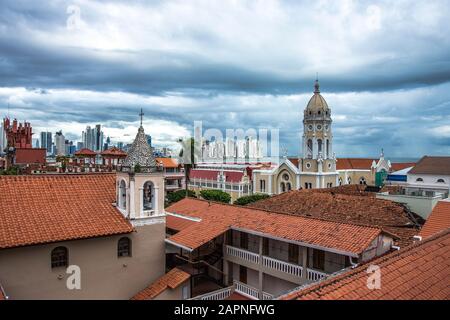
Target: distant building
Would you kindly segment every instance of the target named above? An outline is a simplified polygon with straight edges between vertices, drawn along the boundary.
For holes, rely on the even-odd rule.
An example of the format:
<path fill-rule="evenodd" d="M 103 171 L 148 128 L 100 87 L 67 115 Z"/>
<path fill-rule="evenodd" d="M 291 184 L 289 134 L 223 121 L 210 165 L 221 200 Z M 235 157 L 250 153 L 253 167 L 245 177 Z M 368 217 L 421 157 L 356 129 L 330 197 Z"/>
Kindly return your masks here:
<path fill-rule="evenodd" d="M 42 148 L 46 148 L 47 152 L 47 153 L 51 154 L 52 152 L 52 133 L 50 132 L 41 132 L 40 135 L 40 143 Z"/>
<path fill-rule="evenodd" d="M 125 149 L 124 148 L 124 146 L 123 142 L 118 142 L 117 144 L 117 148 L 121 150 Z"/>
<path fill-rule="evenodd" d="M 83 142 L 77 142 L 77 144 L 76 149 L 79 150 L 80 150 L 84 148 Z"/>
<path fill-rule="evenodd" d="M 82 132 L 82 139 L 83 147 L 94 151 L 103 151 L 103 133 L 101 130 L 101 125 L 97 124 L 94 129 L 89 126 L 87 126 L 85 131 Z"/>
<path fill-rule="evenodd" d="M 152 146 L 152 137 L 151 136 L 147 134 L 146 136 L 147 142 L 148 143 L 151 148 Z"/>
<path fill-rule="evenodd" d="M 55 146 L 56 150 L 55 155 L 61 156 L 66 154 L 65 136 L 63 134 L 61 130 L 55 133 Z"/>

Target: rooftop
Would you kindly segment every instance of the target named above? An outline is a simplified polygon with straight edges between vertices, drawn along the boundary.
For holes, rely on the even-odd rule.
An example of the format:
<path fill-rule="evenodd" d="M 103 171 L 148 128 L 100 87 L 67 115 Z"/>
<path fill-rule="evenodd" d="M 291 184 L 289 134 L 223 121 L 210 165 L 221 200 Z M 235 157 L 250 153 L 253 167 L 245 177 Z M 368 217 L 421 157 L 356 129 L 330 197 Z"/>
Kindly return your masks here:
<path fill-rule="evenodd" d="M 14 176 L 0 176 L 0 230 L 0 248 L 7 248 L 69 240 L 81 239 L 133 232 L 132 226 L 117 210 L 112 204 L 115 200 L 115 174 L 90 174 Z"/>
<path fill-rule="evenodd" d="M 372 167 L 373 162 L 375 161 L 375 164 L 378 160 L 379 159 L 363 158 L 337 158 L 336 165 L 336 170 L 352 170 L 350 169 L 356 170 L 354 169 L 363 170 L 370 170 Z"/>
<path fill-rule="evenodd" d="M 177 160 L 173 158 L 167 158 L 157 157 L 156 160 L 159 163 L 165 168 L 178 168 L 179 166 L 179 164 Z"/>
<path fill-rule="evenodd" d="M 444 300 L 450 299 L 450 242 L 450 228 L 425 240 L 410 246 L 375 259 L 352 270 L 328 278 L 318 283 L 305 288 L 299 289 L 285 295 L 281 299 L 315 300 L 320 299 L 347 300 L 427 300 L 435 299 Z M 379 266 L 381 274 L 380 289 L 369 289 L 367 285 L 368 281 L 368 268 L 372 265 Z"/>
<path fill-rule="evenodd" d="M 79 150 L 74 153 L 75 156 L 87 156 L 85 155 L 92 156 L 96 156 L 97 154 L 97 153 L 87 148 L 84 148 Z"/>
<path fill-rule="evenodd" d="M 419 235 L 424 238 L 428 238 L 434 234 L 446 229 L 450 227 L 450 200 L 440 200 L 436 205 L 430 214 L 428 218 L 420 232 Z"/>
<path fill-rule="evenodd" d="M 409 172 L 409 174 L 435 174 L 450 175 L 450 157 L 425 156 L 419 160 L 419 161 Z"/>
<path fill-rule="evenodd" d="M 147 287 L 135 295 L 131 300 L 150 300 L 156 297 L 164 291 L 169 288 L 174 289 L 181 285 L 183 283 L 190 278 L 189 274 L 177 268 L 172 268 L 169 272 L 165 274 Z"/>
<path fill-rule="evenodd" d="M 101 155 L 105 156 L 117 156 L 126 157 L 127 155 L 127 153 L 120 149 L 116 147 L 112 147 L 102 152 Z"/>
<path fill-rule="evenodd" d="M 186 198 L 166 208 L 166 212 L 201 219 L 184 228 L 179 232 L 167 239 L 171 242 L 183 247 L 193 250 L 210 241 L 230 229 L 235 229 L 258 234 L 265 234 L 271 237 L 329 249 L 345 254 L 356 256 L 366 249 L 369 245 L 381 232 L 380 228 L 357 225 L 288 214 L 283 214 L 246 207 L 211 202 L 190 198 Z"/>

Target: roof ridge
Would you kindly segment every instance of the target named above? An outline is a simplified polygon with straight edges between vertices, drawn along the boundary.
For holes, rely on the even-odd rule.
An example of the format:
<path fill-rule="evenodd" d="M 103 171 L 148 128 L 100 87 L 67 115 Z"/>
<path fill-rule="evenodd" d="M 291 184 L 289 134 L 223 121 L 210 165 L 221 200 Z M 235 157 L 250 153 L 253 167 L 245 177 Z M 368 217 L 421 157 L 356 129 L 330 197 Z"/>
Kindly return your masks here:
<path fill-rule="evenodd" d="M 188 199 L 191 199 L 199 201 L 208 202 L 213 204 L 224 205 L 246 209 L 265 212 L 269 213 L 280 214 L 299 218 L 303 218 L 322 221 L 327 222 L 335 223 L 338 224 L 358 226 L 363 227 L 375 229 L 379 229 L 381 231 L 386 232 L 379 226 L 374 226 L 362 224 L 343 222 L 321 218 L 319 217 L 311 217 L 302 215 L 298 215 L 290 213 L 280 211 L 276 211 L 265 209 L 256 208 L 249 206 L 240 205 L 225 203 L 209 200 L 197 198 L 188 197 Z"/>
<path fill-rule="evenodd" d="M 445 236 L 450 233 L 450 228 L 447 229 L 421 241 L 419 241 L 408 246 L 403 249 L 393 252 L 391 252 L 371 260 L 365 262 L 359 265 L 347 273 L 345 272 L 338 274 L 333 277 L 324 279 L 323 281 L 317 283 L 313 283 L 310 287 L 305 288 L 303 294 L 298 294 L 301 292 L 294 292 L 288 293 L 284 295 L 287 299 L 290 299 L 289 295 L 293 295 L 294 299 L 299 297 L 304 296 L 313 292 L 320 296 L 316 291 L 327 287 L 336 283 L 337 282 L 347 278 L 350 278 L 362 272 L 368 264 L 372 263 L 377 262 L 377 264 L 381 264 L 391 259 L 395 261 L 401 256 L 416 249 L 421 246 L 428 245 L 433 241 Z M 324 283 L 324 285 L 320 285 Z"/>

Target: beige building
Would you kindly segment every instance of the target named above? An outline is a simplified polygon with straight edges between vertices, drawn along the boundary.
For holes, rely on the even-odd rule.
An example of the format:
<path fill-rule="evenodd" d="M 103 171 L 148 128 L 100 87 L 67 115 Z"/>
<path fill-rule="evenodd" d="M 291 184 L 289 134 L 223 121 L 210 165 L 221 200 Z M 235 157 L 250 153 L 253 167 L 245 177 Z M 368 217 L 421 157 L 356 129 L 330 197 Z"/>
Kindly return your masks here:
<path fill-rule="evenodd" d="M 8 176 L 0 177 L 0 250 L 0 283 L 8 299 L 129 299 L 165 273 L 165 246 L 164 179 L 163 174 L 152 156 L 141 125 L 127 158 L 116 174 L 80 174 L 64 175 Z"/>

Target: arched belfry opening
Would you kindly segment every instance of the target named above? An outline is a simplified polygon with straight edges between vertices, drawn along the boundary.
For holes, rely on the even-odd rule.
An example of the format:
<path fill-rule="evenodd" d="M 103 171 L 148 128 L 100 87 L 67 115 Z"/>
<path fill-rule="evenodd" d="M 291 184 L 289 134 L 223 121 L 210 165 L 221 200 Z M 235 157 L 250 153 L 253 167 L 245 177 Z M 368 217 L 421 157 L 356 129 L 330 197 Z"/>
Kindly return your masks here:
<path fill-rule="evenodd" d="M 155 208 L 155 191 L 154 184 L 150 181 L 148 181 L 144 183 L 142 191 L 143 201 L 143 210 L 145 211 L 154 210 Z"/>
<path fill-rule="evenodd" d="M 126 210 L 126 200 L 127 196 L 126 191 L 126 183 L 123 179 L 119 181 L 119 185 L 118 200 L 117 202 L 120 209 L 125 210 Z"/>

